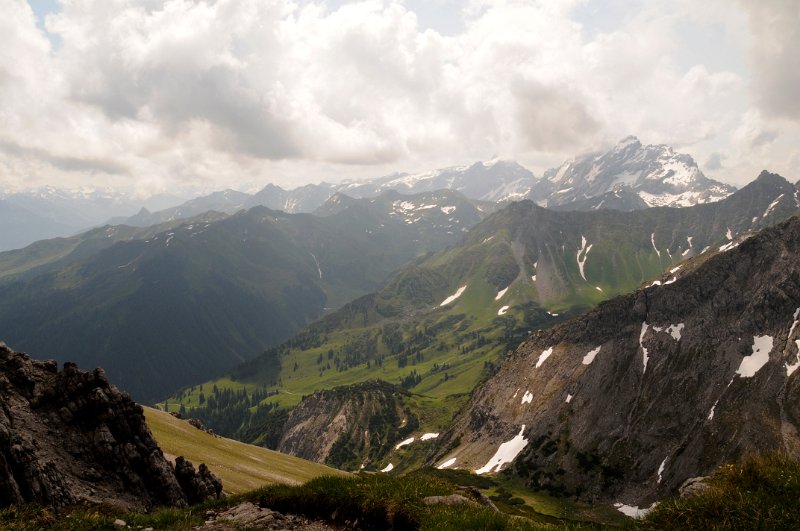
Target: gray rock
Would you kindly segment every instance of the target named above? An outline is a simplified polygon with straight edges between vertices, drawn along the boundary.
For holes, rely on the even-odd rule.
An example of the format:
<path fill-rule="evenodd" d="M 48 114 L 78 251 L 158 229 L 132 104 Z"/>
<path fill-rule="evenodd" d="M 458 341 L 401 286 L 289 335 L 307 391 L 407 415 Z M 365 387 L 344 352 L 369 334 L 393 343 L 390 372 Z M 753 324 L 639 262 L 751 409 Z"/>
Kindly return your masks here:
<path fill-rule="evenodd" d="M 88 372 L 80 371 L 73 363 L 66 363 L 60 373 L 52 361 L 39 361 L 0 345 L 0 507 L 21 503 L 35 503 L 57 507 L 81 502 L 106 504 L 124 510 L 146 510 L 156 506 L 181 506 L 221 495 L 221 482 L 202 464 L 198 473 L 190 464 L 181 469 L 181 482 L 153 438 L 145 421 L 142 408 L 108 382 L 101 368 Z"/>
<path fill-rule="evenodd" d="M 442 505 L 451 506 L 475 504 L 477 503 L 459 494 L 450 494 L 452 495 L 440 496 L 430 496 L 423 499 L 423 503 L 426 505 Z"/>
<path fill-rule="evenodd" d="M 703 476 L 701 477 L 688 478 L 679 488 L 679 494 L 680 498 L 688 498 L 699 495 L 710 489 L 710 486 L 708 482 L 709 476 Z"/>

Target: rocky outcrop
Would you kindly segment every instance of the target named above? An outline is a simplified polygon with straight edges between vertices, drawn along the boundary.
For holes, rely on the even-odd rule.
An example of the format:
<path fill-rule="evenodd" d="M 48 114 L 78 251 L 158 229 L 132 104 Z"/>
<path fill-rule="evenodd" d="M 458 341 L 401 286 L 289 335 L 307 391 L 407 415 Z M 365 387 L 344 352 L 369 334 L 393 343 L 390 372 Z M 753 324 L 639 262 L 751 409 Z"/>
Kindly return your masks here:
<path fill-rule="evenodd" d="M 404 405 L 403 399 L 407 392 L 383 381 L 371 381 L 355 385 L 320 391 L 306 398 L 291 412 L 283 430 L 283 435 L 277 448 L 281 452 L 344 469 L 356 469 L 382 457 L 390 451 L 396 441 L 416 429 L 418 422 Z"/>
<path fill-rule="evenodd" d="M 767 229 L 740 243 L 736 240 L 671 271 L 658 282 L 602 304 L 588 314 L 533 335 L 506 360 L 497 374 L 476 390 L 466 411 L 456 420 L 454 429 L 438 439 L 439 450 L 428 461 L 436 466 L 469 468 L 483 473 L 509 469 L 527 479 L 531 486 L 594 500 L 642 506 L 676 492 L 687 479 L 711 474 L 720 464 L 736 462 L 748 454 L 777 449 L 800 458 L 800 361 L 800 218 L 794 217 L 774 228 Z"/>
<path fill-rule="evenodd" d="M 165 458 L 145 423 L 142 408 L 108 382 L 102 369 L 84 373 L 70 362 L 60 372 L 55 361 L 36 361 L 25 354 L 14 352 L 0 341 L 0 506 L 30 502 L 55 506 L 62 506 L 82 502 L 111 504 L 124 509 L 147 509 L 159 505 L 180 506 L 221 495 L 221 485 L 218 479 L 201 464 L 199 476 L 190 463 L 183 461 L 177 473 Z"/>

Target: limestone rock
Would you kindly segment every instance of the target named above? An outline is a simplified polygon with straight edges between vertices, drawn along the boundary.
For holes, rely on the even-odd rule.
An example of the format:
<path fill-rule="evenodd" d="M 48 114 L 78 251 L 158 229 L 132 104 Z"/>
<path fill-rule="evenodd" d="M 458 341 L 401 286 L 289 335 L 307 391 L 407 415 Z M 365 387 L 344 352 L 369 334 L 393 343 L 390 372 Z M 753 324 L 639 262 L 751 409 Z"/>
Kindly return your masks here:
<path fill-rule="evenodd" d="M 108 382 L 102 369 L 86 372 L 79 370 L 75 364 L 66 363 L 60 372 L 55 362 L 33 360 L 27 354 L 15 352 L 0 343 L 0 507 L 31 502 L 54 506 L 70 505 L 81 502 L 110 504 L 128 510 L 147 509 L 157 506 L 184 506 L 189 502 L 218 497 L 222 491 L 220 481 L 201 464 L 199 475 L 191 468 L 182 470 L 181 483 L 150 432 L 140 406 Z M 193 486 L 185 492 L 182 484 Z"/>

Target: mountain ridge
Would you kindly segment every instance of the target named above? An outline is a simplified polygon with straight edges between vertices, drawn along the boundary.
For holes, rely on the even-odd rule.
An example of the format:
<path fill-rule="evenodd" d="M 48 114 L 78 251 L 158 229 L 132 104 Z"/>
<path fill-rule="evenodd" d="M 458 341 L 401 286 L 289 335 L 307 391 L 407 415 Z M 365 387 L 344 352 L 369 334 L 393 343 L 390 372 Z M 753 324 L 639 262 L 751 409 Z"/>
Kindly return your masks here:
<path fill-rule="evenodd" d="M 793 218 L 719 250 L 670 274 L 676 281 L 651 285 L 600 304 L 588 314 L 534 334 L 503 363 L 498 373 L 476 390 L 467 409 L 456 421 L 454 428 L 438 440 L 439 448 L 427 462 L 484 471 L 506 467 L 526 479 L 530 487 L 594 500 L 643 506 L 674 492 L 687 478 L 707 474 L 723 463 L 736 461 L 748 452 L 780 449 L 796 456 L 800 450 L 797 376 L 792 376 L 800 359 L 798 325 L 800 310 L 800 271 L 796 259 L 800 237 L 800 217 Z M 462 441 L 454 451 L 445 449 L 456 440 Z"/>

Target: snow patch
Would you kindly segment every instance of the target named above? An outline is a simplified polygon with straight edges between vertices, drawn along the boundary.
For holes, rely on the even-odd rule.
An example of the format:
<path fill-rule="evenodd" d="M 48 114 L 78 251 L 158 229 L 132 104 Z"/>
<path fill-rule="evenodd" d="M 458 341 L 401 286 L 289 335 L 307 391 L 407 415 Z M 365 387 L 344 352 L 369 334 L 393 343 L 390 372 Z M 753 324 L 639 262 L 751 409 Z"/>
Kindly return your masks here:
<path fill-rule="evenodd" d="M 437 466 L 437 469 L 445 469 L 451 466 L 456 462 L 456 458 L 454 457 L 450 459 L 449 459 Z"/>
<path fill-rule="evenodd" d="M 500 316 L 504 315 L 507 311 L 509 308 L 509 306 L 508 305 L 504 305 L 498 310 L 497 315 Z"/>
<path fill-rule="evenodd" d="M 389 463 L 385 468 L 380 471 L 386 473 L 391 471 L 394 467 L 392 463 Z"/>
<path fill-rule="evenodd" d="M 726 252 L 740 245 L 736 242 L 732 241 L 719 247 L 719 252 Z"/>
<path fill-rule="evenodd" d="M 602 288 L 598 286 L 595 286 L 595 289 L 598 291 L 603 292 Z"/>
<path fill-rule="evenodd" d="M 581 237 L 582 241 L 581 247 L 578 251 L 576 257 L 579 268 L 580 273 L 585 282 L 587 280 L 584 271 L 584 267 L 588 254 L 594 244 L 589 244 L 587 248 L 587 242 L 586 238 L 582 235 Z M 583 257 L 581 260 L 581 255 Z"/>
<path fill-rule="evenodd" d="M 600 351 L 602 347 L 598 347 L 593 350 L 587 353 L 584 357 L 582 361 L 583 365 L 588 365 L 592 363 L 594 360 L 596 356 Z"/>
<path fill-rule="evenodd" d="M 521 400 L 521 404 L 530 403 L 532 402 L 533 394 L 526 390 Z"/>
<path fill-rule="evenodd" d="M 565 402 L 566 403 L 570 403 L 574 395 L 568 394 L 566 399 Z"/>
<path fill-rule="evenodd" d="M 511 463 L 524 448 L 529 441 L 522 436 L 526 426 L 523 424 L 518 435 L 506 442 L 502 443 L 494 455 L 482 468 L 475 470 L 475 473 L 482 474 L 490 472 L 494 469 L 495 471 L 499 472 L 504 464 Z"/>
<path fill-rule="evenodd" d="M 717 399 L 710 410 L 710 411 L 707 417 L 707 420 L 713 420 L 715 409 L 719 401 L 719 399 Z"/>
<path fill-rule="evenodd" d="M 786 339 L 790 339 L 795 329 L 800 323 L 800 307 L 799 309 L 798 307 L 793 316 L 793 323 L 790 329 L 788 338 Z"/>
<path fill-rule="evenodd" d="M 662 478 L 662 474 L 665 468 L 665 465 L 667 461 L 668 457 L 667 455 L 661 463 L 658 469 L 657 474 L 657 483 L 661 484 Z"/>
<path fill-rule="evenodd" d="M 733 239 L 733 237 L 732 232 L 730 228 L 727 228 L 726 236 L 728 240 L 732 241 Z"/>
<path fill-rule="evenodd" d="M 446 298 L 439 306 L 445 306 L 451 303 L 460 297 L 463 293 L 467 287 L 467 285 L 463 285 L 465 286 L 460 287 L 454 294 Z"/>
<path fill-rule="evenodd" d="M 784 194 L 780 194 L 767 208 L 762 216 L 762 218 L 766 218 L 778 204 L 780 201 L 784 196 Z"/>
<path fill-rule="evenodd" d="M 410 437 L 410 438 L 404 440 L 399 443 L 395 446 L 395 450 L 397 450 L 414 442 L 415 438 L 414 437 Z"/>
<path fill-rule="evenodd" d="M 682 265 L 680 265 L 675 267 L 670 270 L 670 273 L 674 275 L 674 274 L 682 268 Z"/>
<path fill-rule="evenodd" d="M 684 323 L 680 323 L 676 325 L 671 325 L 665 329 L 658 327 L 654 326 L 653 329 L 659 332 L 663 331 L 671 335 L 672 338 L 676 341 L 680 341 L 682 335 L 682 331 L 685 327 Z"/>
<path fill-rule="evenodd" d="M 645 320 L 642 325 L 639 341 L 640 348 L 642 349 L 643 369 L 643 375 L 646 370 L 647 364 L 649 359 L 648 352 L 648 348 L 644 347 L 643 342 L 644 338 L 649 326 Z"/>
<path fill-rule="evenodd" d="M 309 253 L 312 257 L 313 258 L 315 263 L 318 270 L 319 278 L 321 279 L 323 278 L 321 270 L 320 265 L 317 258 L 313 253 Z"/>
<path fill-rule="evenodd" d="M 505 288 L 498 292 L 495 298 L 495 301 L 500 300 L 505 294 L 508 290 L 508 287 Z"/>
<path fill-rule="evenodd" d="M 773 337 L 766 335 L 762 336 L 755 336 L 752 348 L 753 354 L 744 357 L 736 373 L 742 377 L 753 377 L 769 360 L 769 354 L 773 347 Z"/>
<path fill-rule="evenodd" d="M 440 208 L 441 212 L 447 215 L 451 214 L 452 212 L 456 210 L 456 206 L 445 206 Z"/>
<path fill-rule="evenodd" d="M 554 347 L 550 347 L 541 353 L 535 366 L 535 368 L 539 368 L 546 360 L 552 353 Z"/>
<path fill-rule="evenodd" d="M 619 511 L 629 517 L 636 519 L 642 518 L 648 514 L 657 504 L 657 502 L 651 505 L 650 507 L 641 509 L 636 506 L 632 506 L 623 504 L 618 502 L 613 505 Z"/>
<path fill-rule="evenodd" d="M 651 242 L 654 249 L 659 257 L 660 259 L 660 252 L 657 247 L 654 239 L 655 235 L 654 233 L 651 233 Z"/>
<path fill-rule="evenodd" d="M 438 431 L 435 433 L 427 433 L 423 434 L 420 438 L 421 441 L 425 441 L 437 438 L 439 435 Z"/>

